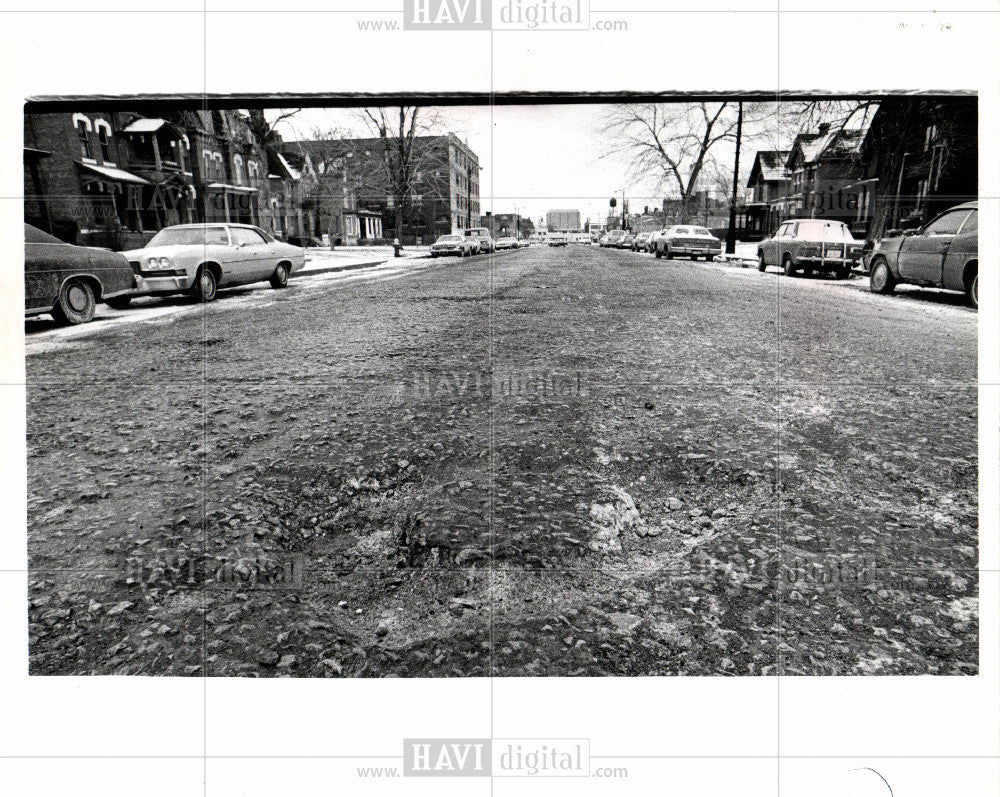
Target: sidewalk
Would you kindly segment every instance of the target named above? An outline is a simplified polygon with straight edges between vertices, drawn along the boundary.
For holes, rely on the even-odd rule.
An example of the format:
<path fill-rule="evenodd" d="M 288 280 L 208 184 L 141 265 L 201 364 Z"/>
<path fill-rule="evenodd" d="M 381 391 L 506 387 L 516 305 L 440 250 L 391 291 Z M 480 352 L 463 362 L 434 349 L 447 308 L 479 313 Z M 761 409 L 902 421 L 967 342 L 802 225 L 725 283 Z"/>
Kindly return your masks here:
<path fill-rule="evenodd" d="M 319 274 L 355 270 L 381 265 L 391 260 L 396 260 L 401 266 L 413 260 L 429 257 L 429 248 L 415 246 L 405 247 L 401 258 L 395 259 L 392 246 L 338 246 L 334 251 L 327 248 L 313 247 L 305 248 L 305 266 L 300 270 L 295 272 L 294 276 Z"/>

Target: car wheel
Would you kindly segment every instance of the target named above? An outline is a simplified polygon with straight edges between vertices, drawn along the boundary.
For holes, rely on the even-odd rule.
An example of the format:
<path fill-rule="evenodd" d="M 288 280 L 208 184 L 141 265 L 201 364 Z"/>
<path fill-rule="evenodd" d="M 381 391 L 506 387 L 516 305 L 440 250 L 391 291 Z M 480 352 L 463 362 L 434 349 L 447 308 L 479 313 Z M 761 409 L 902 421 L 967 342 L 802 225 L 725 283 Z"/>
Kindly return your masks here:
<path fill-rule="evenodd" d="M 670 251 L 668 246 L 664 246 L 664 255 L 668 260 L 673 258 L 673 254 Z"/>
<path fill-rule="evenodd" d="M 109 306 L 115 309 L 123 310 L 128 308 L 133 297 L 130 295 L 122 295 L 106 299 L 105 303 Z"/>
<path fill-rule="evenodd" d="M 270 284 L 273 288 L 277 289 L 286 288 L 288 281 L 288 272 L 286 264 L 280 262 L 269 279 Z"/>
<path fill-rule="evenodd" d="M 763 254 L 762 252 L 758 254 L 758 261 L 757 265 L 758 271 L 762 273 L 766 271 L 767 265 Z"/>
<path fill-rule="evenodd" d="M 662 257 L 662 252 L 658 248 L 654 250 L 654 254 L 657 259 L 663 258 Z"/>
<path fill-rule="evenodd" d="M 884 294 L 889 294 L 893 292 L 896 282 L 884 258 L 878 257 L 872 264 L 870 274 L 870 291 L 875 293 Z"/>
<path fill-rule="evenodd" d="M 968 301 L 971 307 L 978 309 L 978 271 L 976 271 L 968 282 L 966 289 L 966 293 Z"/>
<path fill-rule="evenodd" d="M 93 318 L 96 306 L 96 302 L 93 291 L 87 282 L 78 278 L 71 278 L 63 285 L 56 303 L 51 312 L 56 321 L 63 324 L 79 324 L 89 322 Z"/>
<path fill-rule="evenodd" d="M 789 255 L 786 255 L 782 262 L 782 266 L 784 274 L 788 276 L 794 276 L 796 271 L 795 267 L 791 258 Z"/>
<path fill-rule="evenodd" d="M 191 293 L 195 300 L 202 303 L 207 303 L 212 301 L 216 298 L 217 288 L 217 281 L 214 272 L 209 268 L 203 266 L 199 270 L 194 283 L 191 289 Z"/>

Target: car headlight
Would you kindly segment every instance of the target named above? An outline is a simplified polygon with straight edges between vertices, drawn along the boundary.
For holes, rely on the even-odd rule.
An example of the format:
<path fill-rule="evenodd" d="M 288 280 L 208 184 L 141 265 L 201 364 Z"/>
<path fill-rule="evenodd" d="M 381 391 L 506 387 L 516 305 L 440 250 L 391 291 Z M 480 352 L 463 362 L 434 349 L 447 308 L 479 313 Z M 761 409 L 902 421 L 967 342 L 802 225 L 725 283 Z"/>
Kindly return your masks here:
<path fill-rule="evenodd" d="M 165 257 L 159 259 L 159 264 L 161 268 L 169 268 L 171 264 L 169 259 Z"/>

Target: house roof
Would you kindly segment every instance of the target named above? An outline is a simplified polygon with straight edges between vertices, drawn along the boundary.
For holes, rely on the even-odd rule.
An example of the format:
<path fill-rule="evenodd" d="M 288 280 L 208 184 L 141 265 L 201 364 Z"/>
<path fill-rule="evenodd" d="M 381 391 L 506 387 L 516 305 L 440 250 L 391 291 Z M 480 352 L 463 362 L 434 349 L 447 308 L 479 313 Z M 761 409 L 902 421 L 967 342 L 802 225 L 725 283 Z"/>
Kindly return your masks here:
<path fill-rule="evenodd" d="M 123 129 L 123 132 L 136 133 L 148 133 L 157 131 L 169 122 L 161 118 L 141 118 L 133 121 Z"/>
<path fill-rule="evenodd" d="M 129 183 L 141 185 L 153 185 L 150 181 L 121 169 L 105 166 L 99 166 L 95 164 L 89 164 L 77 161 L 77 164 L 85 170 L 98 174 L 98 175 L 117 182 Z"/>
<path fill-rule="evenodd" d="M 760 179 L 767 181 L 782 180 L 787 178 L 785 165 L 789 155 L 789 150 L 759 150 L 756 154 L 755 160 L 748 179 L 748 186 L 754 183 L 756 175 L 760 174 Z"/>

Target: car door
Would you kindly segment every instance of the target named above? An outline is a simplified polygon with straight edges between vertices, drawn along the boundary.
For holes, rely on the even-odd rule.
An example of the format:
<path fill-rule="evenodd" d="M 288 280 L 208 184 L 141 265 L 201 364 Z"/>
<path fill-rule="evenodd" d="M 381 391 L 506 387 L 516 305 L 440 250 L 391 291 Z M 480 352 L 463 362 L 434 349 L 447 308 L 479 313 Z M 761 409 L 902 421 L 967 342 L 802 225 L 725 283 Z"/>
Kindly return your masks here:
<path fill-rule="evenodd" d="M 782 250 L 789 235 L 792 227 L 791 223 L 786 222 L 779 226 L 773 237 L 768 243 L 766 253 L 767 263 L 773 265 L 781 265 Z"/>
<path fill-rule="evenodd" d="M 251 229 L 242 227 L 231 227 L 230 231 L 233 254 L 232 268 L 230 270 L 230 281 L 236 283 L 244 283 L 253 282 L 263 278 L 265 269 L 269 274 L 273 269 L 266 270 L 266 260 L 269 254 L 266 246 L 266 242 L 260 234 Z"/>
<path fill-rule="evenodd" d="M 942 286 L 954 290 L 965 290 L 965 265 L 971 261 L 978 259 L 978 209 L 973 209 L 952 241 L 945 256 L 942 279 Z"/>
<path fill-rule="evenodd" d="M 71 266 L 72 249 L 68 244 L 43 242 L 35 243 L 25 241 L 25 310 L 46 309 L 54 305 L 59 294 L 64 269 Z"/>
<path fill-rule="evenodd" d="M 899 252 L 898 268 L 902 278 L 908 282 L 941 285 L 944 262 L 950 245 L 970 213 L 969 208 L 946 211 L 931 221 L 916 234 L 908 236 L 902 241 Z"/>

